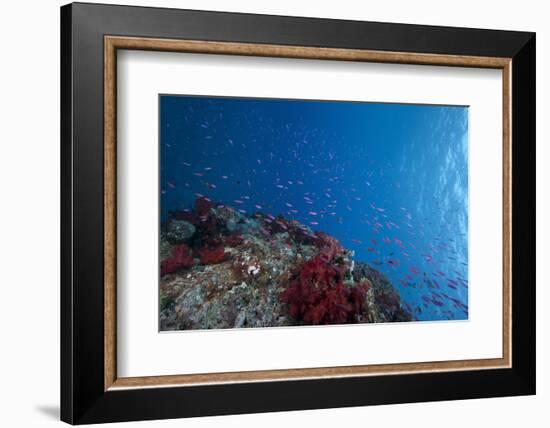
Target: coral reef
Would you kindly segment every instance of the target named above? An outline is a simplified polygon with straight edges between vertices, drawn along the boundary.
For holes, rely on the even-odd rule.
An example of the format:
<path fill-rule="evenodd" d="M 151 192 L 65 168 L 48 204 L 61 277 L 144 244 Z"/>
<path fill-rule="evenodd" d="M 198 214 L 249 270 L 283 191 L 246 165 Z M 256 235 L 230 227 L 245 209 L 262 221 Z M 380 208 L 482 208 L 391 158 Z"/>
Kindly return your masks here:
<path fill-rule="evenodd" d="M 275 217 L 258 212 L 249 217 L 228 206 L 216 205 L 206 198 L 198 198 L 193 210 L 172 212 L 161 228 L 160 322 L 162 330 L 203 329 L 381 322 L 409 321 L 413 316 L 402 305 L 398 293 L 383 274 L 367 264 L 353 260 L 353 253 L 345 249 L 336 238 L 321 232 L 313 232 L 309 227 L 281 216 Z"/>

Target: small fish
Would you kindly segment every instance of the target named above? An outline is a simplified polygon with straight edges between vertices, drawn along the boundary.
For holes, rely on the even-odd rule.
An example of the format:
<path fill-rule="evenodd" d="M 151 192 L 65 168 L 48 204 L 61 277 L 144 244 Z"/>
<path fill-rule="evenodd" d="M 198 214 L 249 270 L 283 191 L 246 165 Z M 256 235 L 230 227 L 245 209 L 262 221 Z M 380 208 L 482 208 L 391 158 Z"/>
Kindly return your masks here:
<path fill-rule="evenodd" d="M 318 225 L 320 224 L 316 221 L 310 221 L 309 223 L 312 225 Z"/>

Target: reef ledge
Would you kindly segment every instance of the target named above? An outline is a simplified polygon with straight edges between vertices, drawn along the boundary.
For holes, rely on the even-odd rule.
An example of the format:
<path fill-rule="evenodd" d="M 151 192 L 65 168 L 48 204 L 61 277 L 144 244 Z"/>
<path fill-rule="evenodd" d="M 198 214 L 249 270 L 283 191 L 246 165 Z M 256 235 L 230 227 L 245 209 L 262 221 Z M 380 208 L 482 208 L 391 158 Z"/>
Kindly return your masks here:
<path fill-rule="evenodd" d="M 413 315 L 402 305 L 399 293 L 383 273 L 366 263 L 353 260 L 354 253 L 344 248 L 337 239 L 322 232 L 316 232 L 297 221 L 258 212 L 247 215 L 231 207 L 215 203 L 204 197 L 196 199 L 194 209 L 171 212 L 161 226 L 160 245 L 160 331 L 338 324 L 400 322 L 413 320 Z"/>

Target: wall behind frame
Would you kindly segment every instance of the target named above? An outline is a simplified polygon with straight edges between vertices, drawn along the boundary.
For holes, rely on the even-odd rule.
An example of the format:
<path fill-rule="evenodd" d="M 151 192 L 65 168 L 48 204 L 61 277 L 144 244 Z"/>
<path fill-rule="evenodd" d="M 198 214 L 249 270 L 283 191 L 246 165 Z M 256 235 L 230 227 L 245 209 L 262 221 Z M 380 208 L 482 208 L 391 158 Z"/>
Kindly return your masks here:
<path fill-rule="evenodd" d="M 2 200 L 0 215 L 0 322 L 5 350 L 0 357 L 0 374 L 3 380 L 2 397 L 4 401 L 2 420 L 9 427 L 36 427 L 59 426 L 59 89 L 59 6 L 66 2 L 55 0 L 30 0 L 26 2 L 8 2 L 2 6 L 0 24 L 5 62 L 0 70 L 0 111 L 3 119 L 0 128 L 0 177 Z M 150 422 L 124 424 L 125 427 L 151 426 L 168 427 L 278 427 L 287 425 L 328 427 L 348 425 L 371 426 L 446 427 L 474 426 L 489 422 L 502 428 L 521 426 L 527 422 L 540 426 L 536 421 L 548 419 L 544 406 L 550 401 L 550 368 L 541 363 L 550 356 L 550 316 L 543 306 L 550 296 L 543 284 L 550 275 L 548 263 L 550 252 L 546 243 L 550 238 L 550 226 L 542 220 L 550 217 L 550 196 L 541 184 L 550 182 L 550 148 L 541 142 L 550 140 L 550 128 L 543 119 L 550 115 L 547 99 L 550 95 L 548 79 L 539 79 L 537 92 L 538 132 L 537 162 L 538 186 L 537 204 L 538 304 L 538 373 L 537 396 L 311 411 Z M 533 31 L 537 31 L 537 76 L 549 75 L 550 30 L 547 25 L 544 3 L 534 0 L 515 2 L 465 0 L 450 7 L 443 7 L 441 1 L 432 0 L 377 2 L 358 2 L 354 0 L 302 2 L 283 0 L 258 2 L 250 0 L 124 0 L 103 2 L 108 3 L 319 17 Z"/>

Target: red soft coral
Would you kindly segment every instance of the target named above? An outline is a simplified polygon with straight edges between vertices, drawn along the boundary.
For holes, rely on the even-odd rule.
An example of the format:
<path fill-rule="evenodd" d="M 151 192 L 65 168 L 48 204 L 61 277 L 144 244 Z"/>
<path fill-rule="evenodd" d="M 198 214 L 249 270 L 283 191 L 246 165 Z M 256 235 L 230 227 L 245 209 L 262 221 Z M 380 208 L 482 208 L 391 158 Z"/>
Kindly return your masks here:
<path fill-rule="evenodd" d="M 203 217 L 203 218 L 209 215 L 210 213 L 211 208 L 213 208 L 213 204 L 208 198 L 204 197 L 200 197 L 196 199 L 195 204 L 195 212 L 199 217 Z"/>
<path fill-rule="evenodd" d="M 171 257 L 162 261 L 161 264 L 161 276 L 169 274 L 174 273 L 182 269 L 188 269 L 194 265 L 194 260 L 192 256 L 189 248 L 184 244 L 175 246 L 172 250 Z"/>
<path fill-rule="evenodd" d="M 343 277 L 340 269 L 331 265 L 319 254 L 303 264 L 298 275 L 281 295 L 281 301 L 289 305 L 289 313 L 291 317 L 309 324 L 333 324 L 355 322 L 363 310 L 367 287 L 363 285 L 349 289 L 343 284 Z"/>
<path fill-rule="evenodd" d="M 342 246 L 339 241 L 335 238 L 322 232 L 316 232 L 316 238 L 315 245 L 320 249 L 319 254 L 324 261 L 330 261 L 334 258 L 342 254 L 344 250 Z"/>
<path fill-rule="evenodd" d="M 199 250 L 199 254 L 201 263 L 205 265 L 211 264 L 215 264 L 223 262 L 227 258 L 227 254 L 225 252 L 223 244 L 213 248 L 206 247 Z"/>

